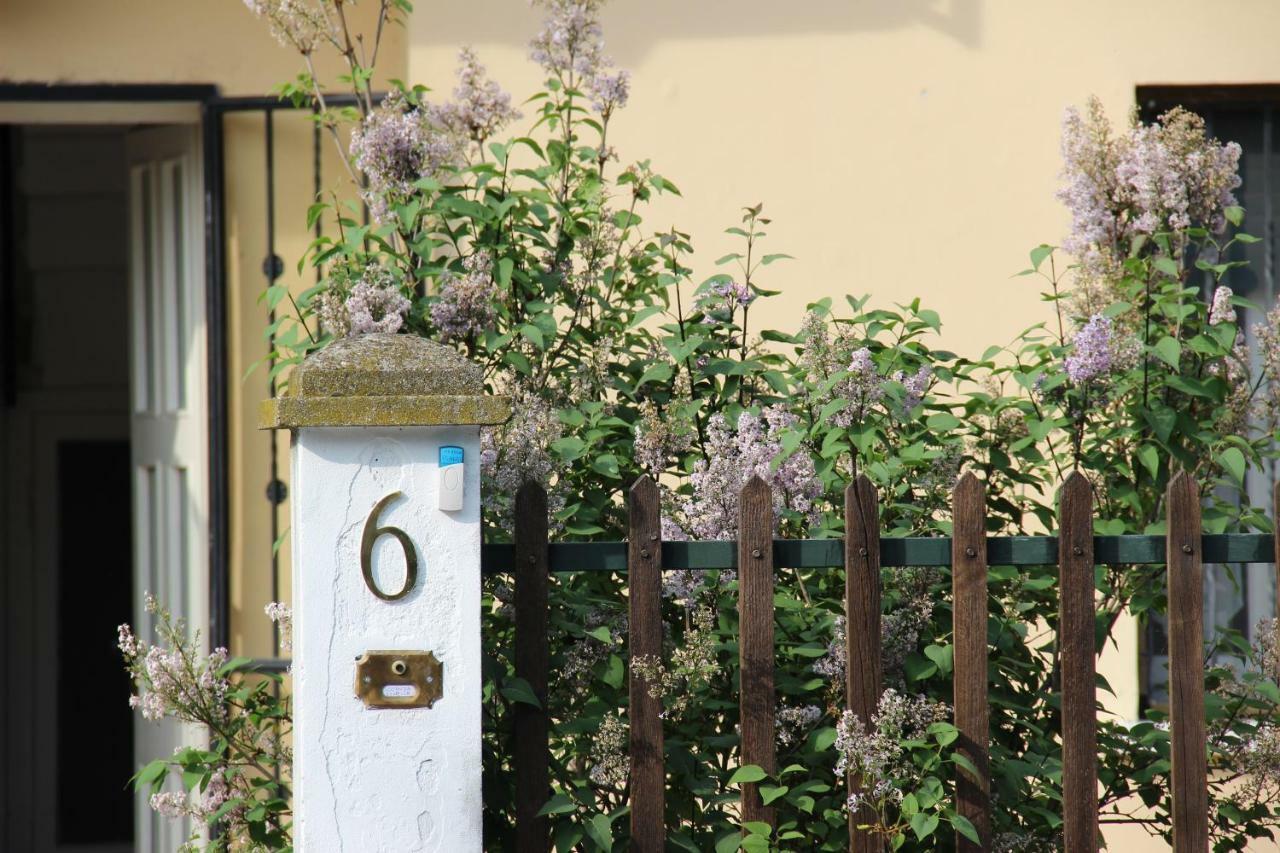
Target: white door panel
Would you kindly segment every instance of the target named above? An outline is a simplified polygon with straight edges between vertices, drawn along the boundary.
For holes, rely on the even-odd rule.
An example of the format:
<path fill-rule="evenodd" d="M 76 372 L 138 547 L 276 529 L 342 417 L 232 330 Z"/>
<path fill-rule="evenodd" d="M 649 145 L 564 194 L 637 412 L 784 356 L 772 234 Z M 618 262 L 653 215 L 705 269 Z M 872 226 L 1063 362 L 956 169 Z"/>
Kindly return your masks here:
<path fill-rule="evenodd" d="M 135 611 L 141 632 L 150 638 L 153 625 L 142 604 L 147 591 L 202 635 L 207 625 L 207 460 L 202 202 L 199 141 L 194 127 L 176 126 L 134 132 L 129 139 L 131 354 L 131 438 L 134 478 L 135 557 L 134 566 Z M 138 795 L 136 848 L 143 853 L 173 851 L 185 840 L 191 828 L 151 812 L 145 795 Z M 138 766 L 197 740 L 200 734 L 169 723 L 149 723 L 139 719 L 135 725 L 135 760 Z"/>

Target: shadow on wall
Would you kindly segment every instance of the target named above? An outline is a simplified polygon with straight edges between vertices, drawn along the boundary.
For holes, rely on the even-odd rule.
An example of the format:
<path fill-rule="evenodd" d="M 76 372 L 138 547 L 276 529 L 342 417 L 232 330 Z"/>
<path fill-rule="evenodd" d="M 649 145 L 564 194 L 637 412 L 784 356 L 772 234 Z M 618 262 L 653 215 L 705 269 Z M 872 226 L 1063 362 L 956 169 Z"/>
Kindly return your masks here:
<path fill-rule="evenodd" d="M 611 0 L 602 15 L 608 51 L 624 66 L 638 61 L 657 43 L 684 38 L 743 37 L 804 34 L 816 35 L 854 31 L 876 32 L 915 27 L 929 28 L 967 47 L 977 48 L 981 41 L 981 0 L 798 0 L 790 3 L 762 0 Z M 430 5 L 420 4 L 423 24 L 415 28 L 413 40 L 423 45 L 470 43 L 523 45 L 536 31 L 542 11 L 517 0 L 476 0 L 463 4 L 437 0 Z"/>

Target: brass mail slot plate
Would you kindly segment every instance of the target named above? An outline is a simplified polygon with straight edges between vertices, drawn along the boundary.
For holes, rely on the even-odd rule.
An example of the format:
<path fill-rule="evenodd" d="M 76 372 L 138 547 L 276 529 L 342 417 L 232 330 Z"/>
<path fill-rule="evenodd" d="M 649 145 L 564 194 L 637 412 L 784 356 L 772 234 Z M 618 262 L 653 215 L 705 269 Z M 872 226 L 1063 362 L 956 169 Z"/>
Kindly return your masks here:
<path fill-rule="evenodd" d="M 431 651 L 370 650 L 356 659 L 355 676 L 355 693 L 369 709 L 431 708 L 443 693 L 443 665 Z"/>

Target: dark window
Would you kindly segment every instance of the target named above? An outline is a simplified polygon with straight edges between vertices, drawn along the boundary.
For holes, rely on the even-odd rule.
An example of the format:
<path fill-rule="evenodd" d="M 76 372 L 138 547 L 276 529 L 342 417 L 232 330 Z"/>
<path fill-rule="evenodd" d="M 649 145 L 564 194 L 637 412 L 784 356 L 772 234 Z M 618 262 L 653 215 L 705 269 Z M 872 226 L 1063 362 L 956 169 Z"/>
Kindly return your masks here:
<path fill-rule="evenodd" d="M 1236 193 L 1240 205 L 1247 211 L 1243 230 L 1261 239 L 1258 243 L 1233 245 L 1230 260 L 1248 260 L 1248 266 L 1230 271 L 1224 281 L 1237 294 L 1259 305 L 1262 310 L 1241 311 L 1241 327 L 1250 346 L 1256 370 L 1260 359 L 1253 332 L 1254 325 L 1263 321 L 1263 314 L 1277 304 L 1276 261 L 1276 218 L 1280 213 L 1280 85 L 1245 85 L 1237 86 L 1166 86 L 1138 87 L 1137 98 L 1143 119 L 1149 121 L 1177 105 L 1192 110 L 1204 118 L 1209 134 L 1223 141 L 1233 141 L 1241 146 L 1240 172 L 1243 183 Z M 1236 629 L 1252 639 L 1258 621 L 1275 615 L 1275 569 L 1269 564 L 1205 566 L 1205 638 L 1210 641 L 1221 628 Z M 1167 640 L 1161 620 L 1152 620 L 1143 633 L 1142 673 L 1144 705 L 1163 705 L 1167 700 Z M 1271 510 L 1271 489 L 1277 475 L 1273 464 L 1261 470 L 1250 470 L 1245 483 L 1252 504 Z"/>

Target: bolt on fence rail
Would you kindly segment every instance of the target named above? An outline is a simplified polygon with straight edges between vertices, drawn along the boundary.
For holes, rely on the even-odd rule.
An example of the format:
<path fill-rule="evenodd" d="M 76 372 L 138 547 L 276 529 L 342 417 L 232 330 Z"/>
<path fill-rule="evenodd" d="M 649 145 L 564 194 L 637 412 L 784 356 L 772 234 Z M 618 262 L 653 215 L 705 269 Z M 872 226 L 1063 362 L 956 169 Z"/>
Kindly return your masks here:
<path fill-rule="evenodd" d="M 1207 850 L 1208 822 L 1202 642 L 1204 562 L 1278 562 L 1280 541 L 1269 534 L 1202 534 L 1197 485 L 1185 472 L 1169 484 L 1167 535 L 1094 536 L 1091 487 L 1077 471 L 1061 485 L 1058 536 L 986 537 L 984 485 L 970 473 L 962 476 L 953 493 L 953 537 L 880 538 L 876 490 L 861 476 L 845 490 L 845 540 L 775 540 L 771 489 L 757 476 L 742 487 L 738 541 L 662 542 L 656 483 L 644 476 L 631 489 L 628 539 L 624 542 L 549 543 L 546 493 L 539 485 L 525 485 L 516 496 L 515 545 L 484 545 L 481 568 L 488 574 L 510 571 L 515 576 L 516 676 L 525 679 L 543 704 L 548 691 L 547 572 L 603 571 L 629 574 L 629 656 L 661 654 L 661 572 L 670 569 L 739 569 L 741 762 L 774 771 L 773 577 L 775 568 L 846 569 L 847 661 L 846 703 L 863 721 L 869 721 L 883 689 L 880 662 L 881 566 L 951 566 L 953 570 L 954 713 L 962 751 L 977 774 L 958 770 L 956 807 L 977 828 L 981 845 L 957 836 L 958 850 L 990 850 L 987 570 L 990 565 L 1058 565 L 1060 573 L 1064 843 L 1067 853 L 1099 850 L 1094 624 L 1094 565 L 1164 563 L 1168 565 L 1173 833 L 1176 850 Z M 665 844 L 662 703 L 634 671 L 630 676 L 630 815 L 633 850 L 661 851 Z M 515 722 L 517 829 L 521 851 L 549 851 L 549 826 L 537 813 L 552 793 L 548 773 L 548 720 L 543 709 L 520 704 Z M 741 786 L 742 819 L 774 823 L 775 815 L 750 784 Z M 850 849 L 856 853 L 883 849 L 878 839 L 858 828 L 850 815 Z"/>

